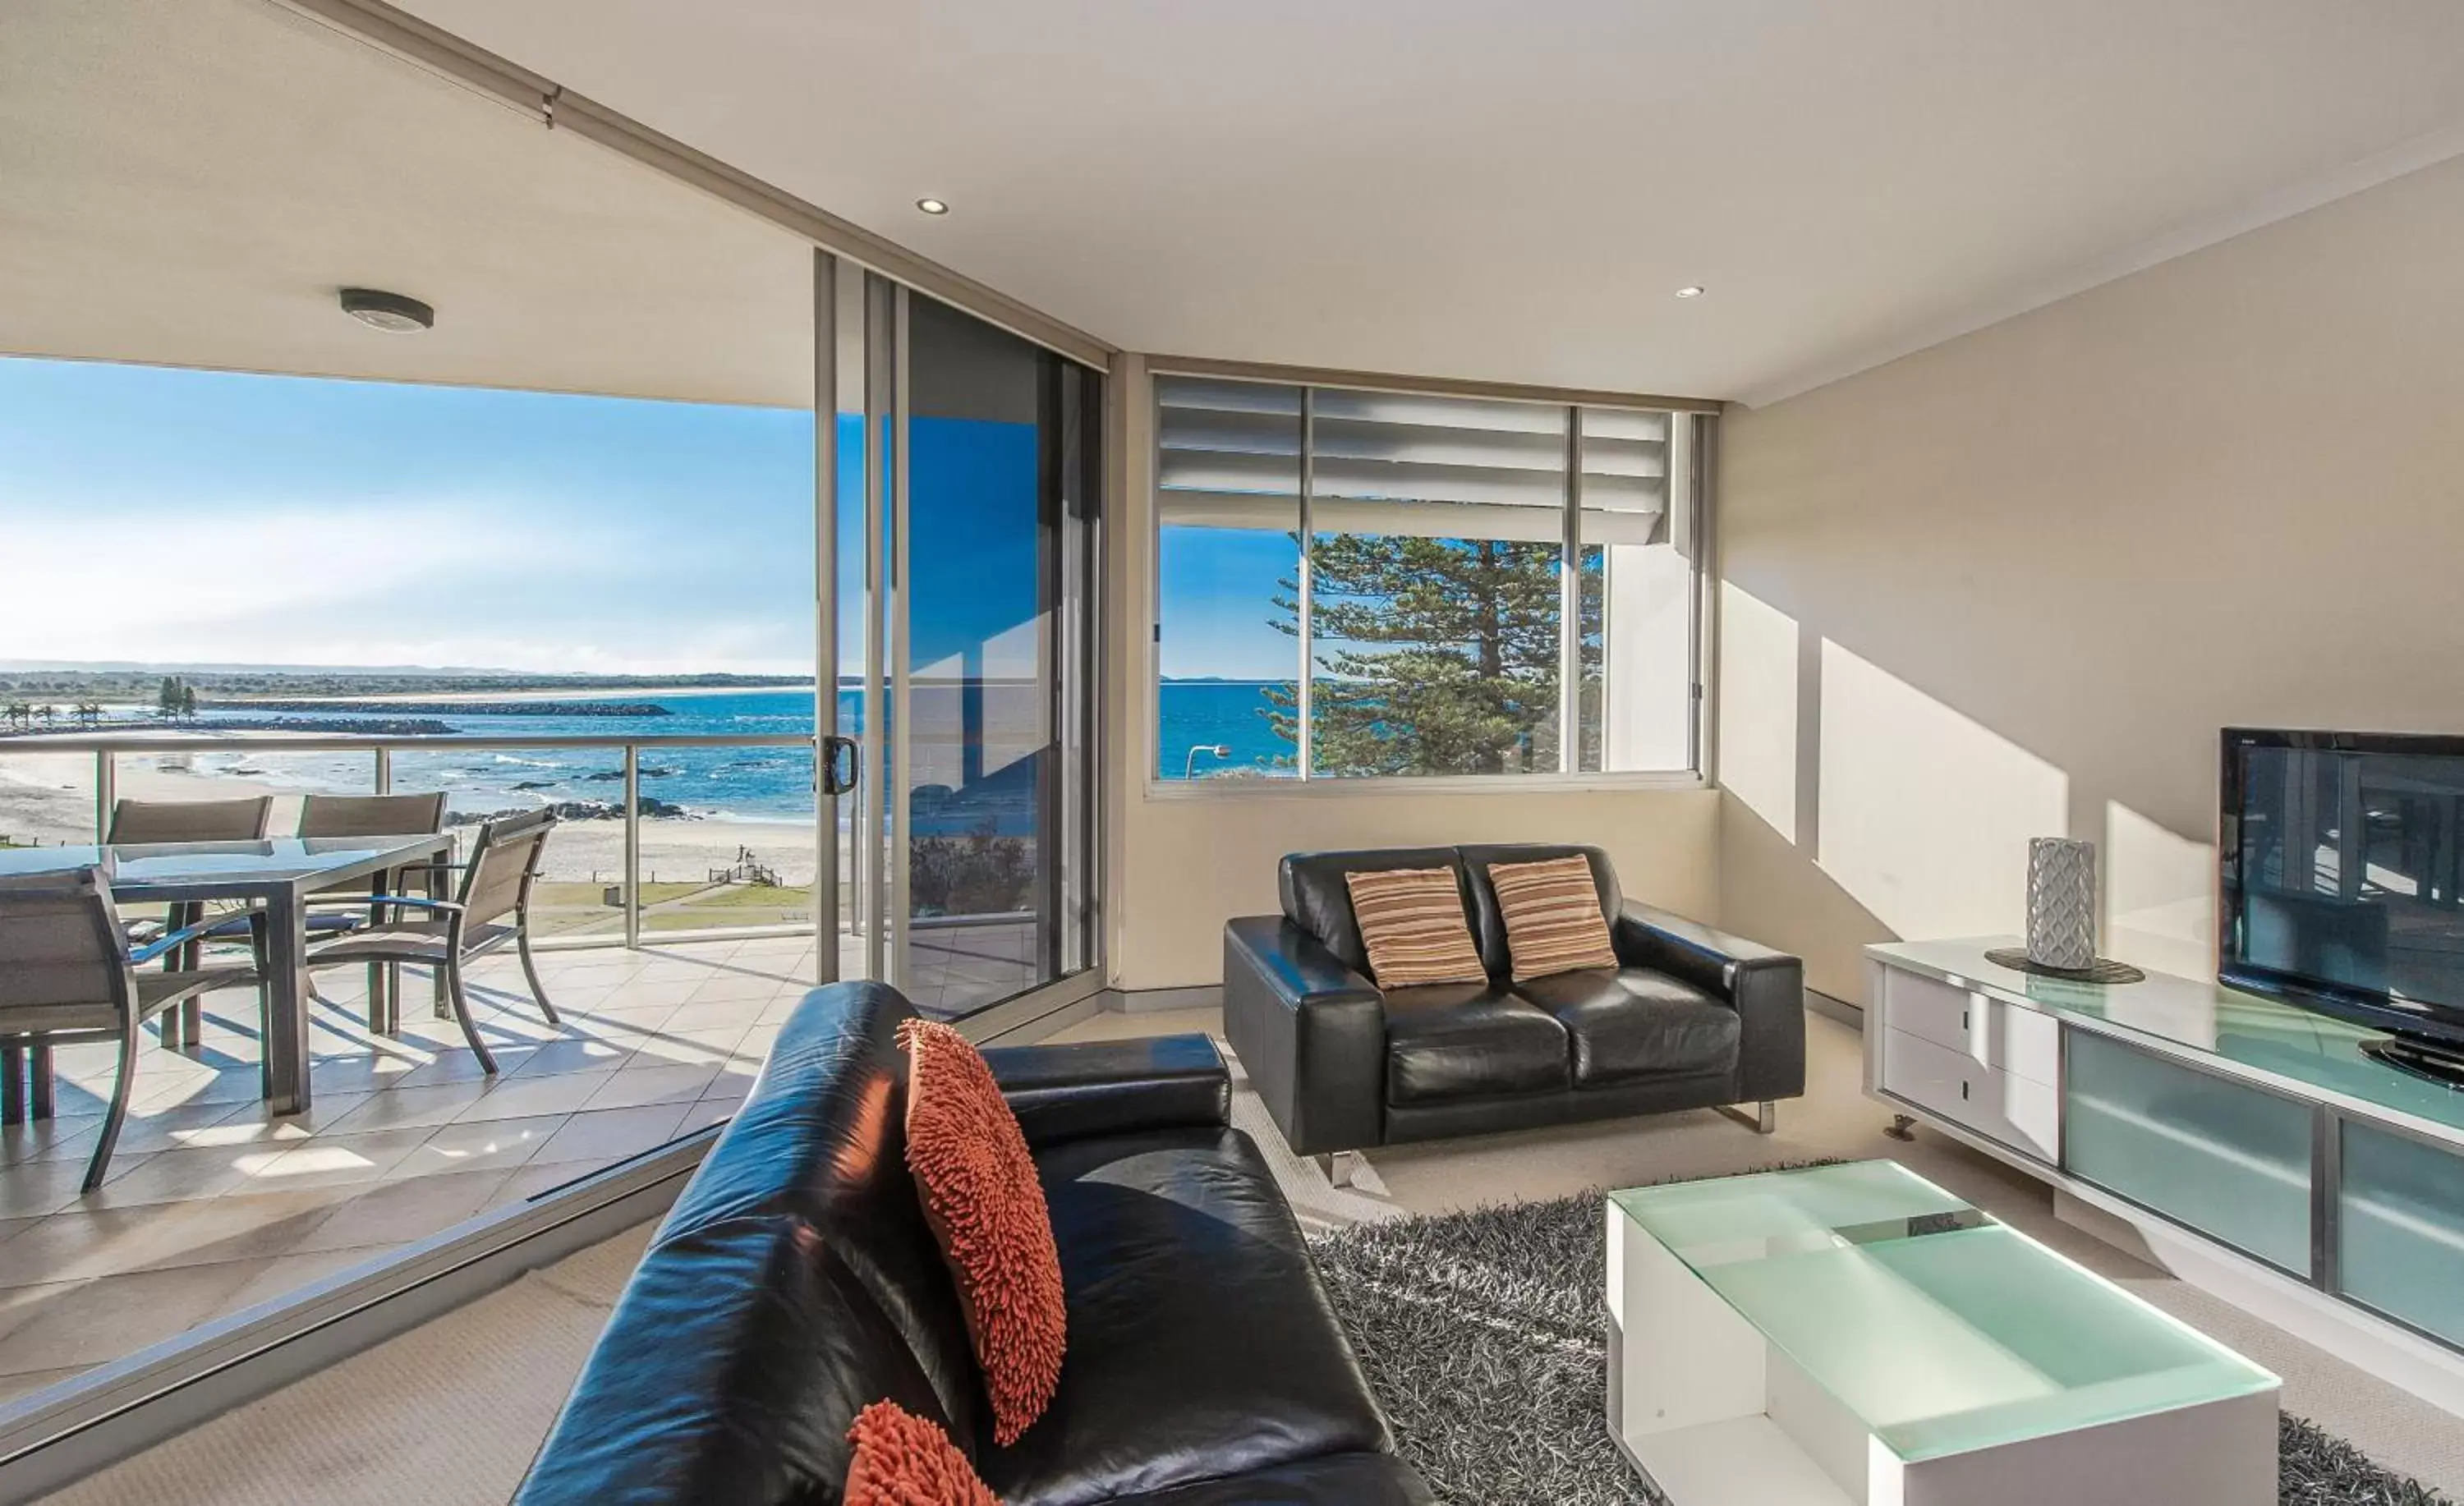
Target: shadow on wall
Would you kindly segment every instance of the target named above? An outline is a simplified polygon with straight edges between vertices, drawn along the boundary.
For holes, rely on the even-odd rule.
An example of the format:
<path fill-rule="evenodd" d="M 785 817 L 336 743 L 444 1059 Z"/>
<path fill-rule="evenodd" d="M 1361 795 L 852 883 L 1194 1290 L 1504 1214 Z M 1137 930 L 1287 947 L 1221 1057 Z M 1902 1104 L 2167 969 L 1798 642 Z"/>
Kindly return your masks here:
<path fill-rule="evenodd" d="M 2107 952 L 2193 975 L 2212 966 L 2211 850 L 2113 800 L 2084 812 L 2065 771 L 1834 641 L 1806 633 L 1794 619 L 1732 583 L 1722 584 L 1722 912 L 1727 925 L 1804 952 L 1813 988 L 1860 1003 L 1865 990 L 1858 949 L 1876 940 L 2013 934 L 2023 930 L 2029 839 L 2079 832 L 2100 843 Z"/>

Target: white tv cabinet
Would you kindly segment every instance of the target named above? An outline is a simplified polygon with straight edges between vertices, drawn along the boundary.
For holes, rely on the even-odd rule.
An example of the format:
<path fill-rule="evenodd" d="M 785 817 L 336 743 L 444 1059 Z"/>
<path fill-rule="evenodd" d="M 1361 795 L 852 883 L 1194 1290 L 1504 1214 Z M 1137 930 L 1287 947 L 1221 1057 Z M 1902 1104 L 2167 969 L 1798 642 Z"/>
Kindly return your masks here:
<path fill-rule="evenodd" d="M 2017 941 L 1990 939 L 1869 946 L 1869 1004 L 1864 1026 L 1865 1091 L 1908 1123 L 1923 1124 L 2052 1185 L 2062 1216 L 2102 1234 L 2122 1220 L 2173 1274 L 2464 1417 L 2464 1095 L 2382 1065 L 2358 1050 L 2378 1033 L 2217 984 L 2150 972 L 2144 983 L 2103 986 L 2033 975 L 1988 962 L 1985 952 Z"/>

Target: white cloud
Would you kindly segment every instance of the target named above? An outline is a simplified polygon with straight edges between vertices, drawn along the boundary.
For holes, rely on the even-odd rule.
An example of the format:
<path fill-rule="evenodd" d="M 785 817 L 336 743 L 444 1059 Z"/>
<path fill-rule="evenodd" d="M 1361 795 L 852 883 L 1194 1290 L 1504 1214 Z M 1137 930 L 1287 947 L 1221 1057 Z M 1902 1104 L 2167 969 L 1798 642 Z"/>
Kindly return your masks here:
<path fill-rule="evenodd" d="M 331 664 L 549 665 L 577 651 L 559 632 L 555 610 L 531 604 L 550 583 L 565 596 L 598 578 L 625 584 L 629 563 L 617 542 L 465 501 L 320 510 L 287 502 L 275 507 L 216 507 L 184 514 L 150 511 L 98 518 L 90 506 L 10 507 L 0 514 L 0 657 L 43 660 L 200 660 Z M 619 595 L 593 617 L 640 619 Z M 571 623 L 584 637 L 601 623 Z"/>

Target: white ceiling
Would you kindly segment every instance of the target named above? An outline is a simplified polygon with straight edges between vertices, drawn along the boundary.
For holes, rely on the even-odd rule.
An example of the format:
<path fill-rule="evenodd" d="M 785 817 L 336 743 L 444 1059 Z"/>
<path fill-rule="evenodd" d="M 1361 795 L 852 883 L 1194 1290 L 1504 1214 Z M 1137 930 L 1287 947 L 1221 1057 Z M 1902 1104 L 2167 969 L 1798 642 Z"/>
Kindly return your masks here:
<path fill-rule="evenodd" d="M 0 0 L 0 352 L 803 406 L 812 392 L 811 249 L 793 236 L 263 0 Z M 343 284 L 389 288 L 435 305 L 436 328 L 413 338 L 380 334 L 341 315 L 335 299 Z"/>
<path fill-rule="evenodd" d="M 423 17 L 1117 344 L 1155 352 L 1760 400 L 1836 376 L 2464 149 L 2464 6 L 2445 0 L 1255 0 L 1220 4 L 1077 0 L 402 0 Z M 936 221 L 911 207 L 925 193 L 956 207 Z"/>

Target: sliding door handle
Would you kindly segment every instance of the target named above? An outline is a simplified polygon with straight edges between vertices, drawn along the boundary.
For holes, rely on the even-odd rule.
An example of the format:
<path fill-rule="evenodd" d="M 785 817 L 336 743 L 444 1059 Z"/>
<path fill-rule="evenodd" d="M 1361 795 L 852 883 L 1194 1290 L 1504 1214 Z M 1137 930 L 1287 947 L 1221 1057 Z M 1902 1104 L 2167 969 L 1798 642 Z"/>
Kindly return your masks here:
<path fill-rule="evenodd" d="M 822 739 L 820 767 L 822 794 L 826 797 L 841 797 L 855 791 L 859 778 L 858 744 L 854 738 L 826 733 Z"/>

